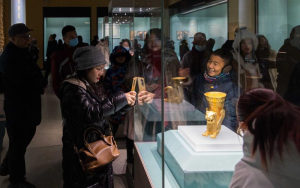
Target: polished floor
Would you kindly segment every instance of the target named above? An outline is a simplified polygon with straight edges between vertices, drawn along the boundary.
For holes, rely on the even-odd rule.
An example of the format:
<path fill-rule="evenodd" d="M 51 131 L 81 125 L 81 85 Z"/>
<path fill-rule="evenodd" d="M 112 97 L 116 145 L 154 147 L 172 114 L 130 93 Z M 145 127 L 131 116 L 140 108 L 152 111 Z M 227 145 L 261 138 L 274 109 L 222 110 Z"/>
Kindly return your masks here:
<path fill-rule="evenodd" d="M 27 180 L 31 182 L 37 186 L 37 188 L 58 188 L 62 187 L 62 171 L 61 166 L 62 156 L 61 152 L 62 148 L 62 144 L 61 140 L 62 136 L 62 121 L 60 113 L 59 101 L 50 89 L 47 89 L 46 94 L 42 98 L 42 123 L 38 126 L 36 134 L 27 150 L 26 156 Z M 118 144 L 121 149 L 121 155 L 114 163 L 114 178 L 115 188 L 126 188 L 128 187 L 126 171 L 126 151 L 124 145 L 124 141 L 118 138 L 119 142 Z M 0 188 L 5 188 L 9 186 L 8 176 L 4 177 L 0 176 Z M 2 159 L 7 150 L 8 142 L 7 136 L 4 137 L 3 150 L 0 154 Z M 3 97 L 1 94 L 0 98 L 1 102 L 0 103 L 1 107 L 0 114 L 3 113 Z"/>

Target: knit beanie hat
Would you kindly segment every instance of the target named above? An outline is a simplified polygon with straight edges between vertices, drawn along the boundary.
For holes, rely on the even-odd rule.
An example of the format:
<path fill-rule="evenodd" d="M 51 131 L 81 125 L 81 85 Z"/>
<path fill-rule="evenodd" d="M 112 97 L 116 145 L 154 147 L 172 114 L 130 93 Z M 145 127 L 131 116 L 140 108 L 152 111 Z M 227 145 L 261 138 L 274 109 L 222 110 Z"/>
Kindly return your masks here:
<path fill-rule="evenodd" d="M 73 55 L 73 59 L 75 63 L 76 61 L 76 70 L 85 70 L 96 67 L 97 66 L 102 65 L 106 63 L 105 58 L 102 52 L 97 48 L 93 46 L 87 46 L 85 47 L 77 48 L 74 53 Z"/>

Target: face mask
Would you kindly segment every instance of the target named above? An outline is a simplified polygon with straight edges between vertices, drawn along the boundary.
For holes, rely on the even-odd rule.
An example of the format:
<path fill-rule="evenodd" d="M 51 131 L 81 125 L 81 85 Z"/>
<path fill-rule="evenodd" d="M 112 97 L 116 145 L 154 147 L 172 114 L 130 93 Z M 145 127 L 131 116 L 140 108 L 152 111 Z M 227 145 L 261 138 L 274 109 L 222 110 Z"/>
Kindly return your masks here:
<path fill-rule="evenodd" d="M 128 47 L 123 47 L 128 51 L 131 49 Z"/>
<path fill-rule="evenodd" d="M 75 38 L 69 41 L 69 46 L 74 47 L 78 45 L 78 38 Z"/>
<path fill-rule="evenodd" d="M 204 51 L 206 48 L 206 46 L 204 45 L 195 45 L 195 49 L 200 52 Z"/>

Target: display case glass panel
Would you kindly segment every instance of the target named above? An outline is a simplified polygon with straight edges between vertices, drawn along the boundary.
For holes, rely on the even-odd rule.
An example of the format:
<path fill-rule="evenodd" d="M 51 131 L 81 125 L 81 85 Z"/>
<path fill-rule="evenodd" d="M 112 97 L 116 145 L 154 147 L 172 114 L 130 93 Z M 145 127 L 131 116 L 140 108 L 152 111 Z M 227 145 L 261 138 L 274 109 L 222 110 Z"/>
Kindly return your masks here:
<path fill-rule="evenodd" d="M 283 45 L 291 45 L 293 50 L 300 49 L 299 40 L 300 28 L 292 29 L 300 23 L 296 18 L 299 13 L 295 11 L 299 4 L 295 1 L 259 1 L 229 1 L 225 0 L 191 1 L 184 0 L 174 1 L 159 0 L 145 1 L 131 1 L 127 5 L 117 0 L 112 0 L 112 21 L 110 25 L 112 29 L 111 40 L 115 46 L 120 40 L 127 37 L 133 44 L 131 50 L 134 54 L 131 58 L 128 69 L 130 81 L 127 86 L 138 93 L 136 105 L 127 117 L 132 129 L 128 129 L 126 133 L 127 137 L 134 140 L 135 146 L 135 187 L 180 187 L 184 188 L 205 187 L 229 187 L 235 166 L 243 156 L 243 139 L 238 130 L 240 124 L 237 114 L 236 106 L 240 96 L 251 89 L 264 88 L 278 92 L 283 98 L 299 106 L 299 97 L 296 93 L 299 88 L 299 60 L 295 54 L 289 54 L 291 48 L 279 50 Z M 127 23 L 120 22 L 129 17 L 133 18 Z M 114 24 L 119 24 L 119 28 L 115 28 Z M 290 57 L 295 60 L 286 61 Z"/>

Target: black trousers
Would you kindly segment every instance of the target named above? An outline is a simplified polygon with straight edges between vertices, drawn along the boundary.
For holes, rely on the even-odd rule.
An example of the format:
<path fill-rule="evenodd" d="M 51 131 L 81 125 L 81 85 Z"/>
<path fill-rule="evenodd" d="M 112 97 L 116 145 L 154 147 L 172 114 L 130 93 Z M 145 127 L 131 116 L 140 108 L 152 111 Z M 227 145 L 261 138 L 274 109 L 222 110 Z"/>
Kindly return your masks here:
<path fill-rule="evenodd" d="M 8 151 L 2 165 L 6 165 L 7 168 L 8 166 L 10 176 L 10 180 L 12 183 L 24 180 L 26 172 L 25 163 L 25 155 L 27 147 L 30 143 L 35 134 L 36 130 L 36 126 L 35 125 L 31 125 L 21 124 L 21 123 L 17 125 L 7 125 L 7 131 L 9 139 L 9 146 Z"/>

